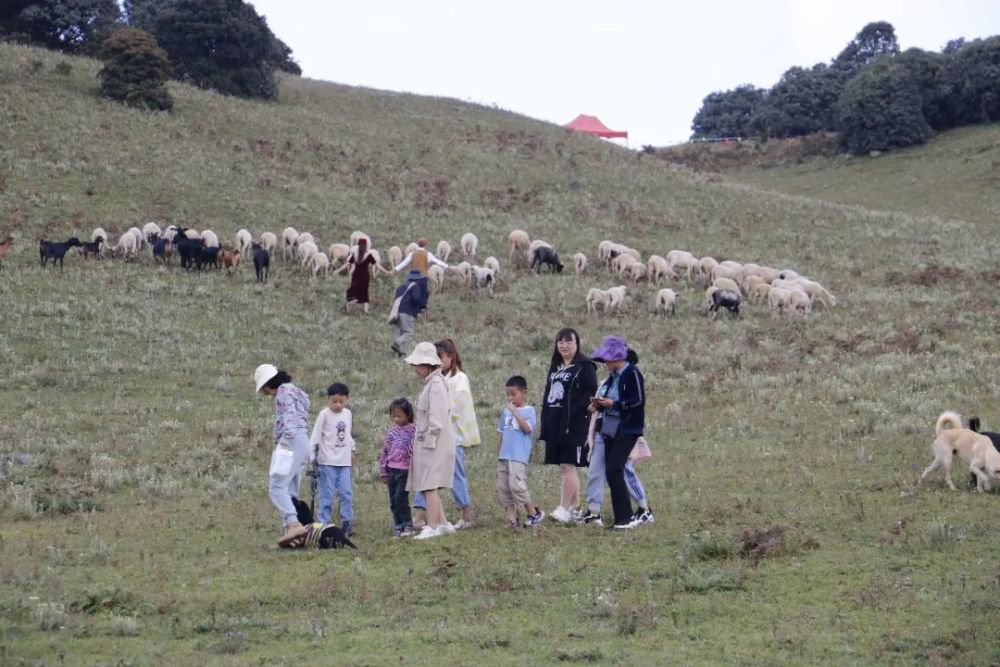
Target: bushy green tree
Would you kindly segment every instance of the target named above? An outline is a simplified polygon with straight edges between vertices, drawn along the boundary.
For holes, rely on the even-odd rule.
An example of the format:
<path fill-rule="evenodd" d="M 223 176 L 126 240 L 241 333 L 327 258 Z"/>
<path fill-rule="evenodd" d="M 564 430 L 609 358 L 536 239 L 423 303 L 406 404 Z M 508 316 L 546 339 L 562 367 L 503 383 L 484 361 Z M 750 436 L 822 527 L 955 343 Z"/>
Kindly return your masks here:
<path fill-rule="evenodd" d="M 916 85 L 920 95 L 922 112 L 929 125 L 935 130 L 941 130 L 953 127 L 955 123 L 953 111 L 949 99 L 950 92 L 947 85 L 946 68 L 948 57 L 940 54 L 915 48 L 911 48 L 895 57 L 894 62 L 905 69 Z"/>
<path fill-rule="evenodd" d="M 871 151 L 909 146 L 926 142 L 933 133 L 922 113 L 922 102 L 918 86 L 907 69 L 887 57 L 875 61 L 847 82 L 837 106 L 837 120 L 841 141 L 847 150 L 855 154 L 865 154 Z"/>
<path fill-rule="evenodd" d="M 693 138 L 726 137 L 749 137 L 751 133 L 750 121 L 758 107 L 764 99 L 766 90 L 745 84 L 731 90 L 712 93 L 705 97 L 701 107 L 692 121 Z"/>
<path fill-rule="evenodd" d="M 1000 120 L 1000 35 L 990 38 L 968 42 L 948 56 L 945 75 L 951 112 L 956 125 L 961 125 L 995 121 Z"/>
<path fill-rule="evenodd" d="M 103 96 L 122 101 L 131 106 L 154 110 L 171 110 L 174 103 L 165 85 L 171 74 L 168 56 L 157 44 L 153 36 L 141 30 L 126 27 L 116 31 L 103 41 L 101 55 L 105 63 L 99 74 Z"/>
<path fill-rule="evenodd" d="M 821 63 L 809 68 L 793 67 L 784 73 L 780 81 L 772 87 L 755 112 L 751 122 L 754 132 L 765 138 L 782 138 L 805 135 L 820 131 L 833 130 L 835 126 L 835 107 L 844 85 L 844 78 L 839 71 Z"/>
<path fill-rule="evenodd" d="M 0 29 L 6 34 L 48 47 L 65 51 L 91 53 L 96 52 L 102 39 L 118 26 L 122 14 L 116 0 L 42 0 L 28 3 L 12 0 L 0 13 Z M 13 13 L 19 7 L 20 11 Z"/>
<path fill-rule="evenodd" d="M 841 52 L 833 61 L 832 67 L 840 71 L 847 80 L 853 77 L 867 65 L 880 56 L 887 55 L 891 56 L 900 53 L 893 25 L 887 22 L 881 21 L 867 24 Z"/>

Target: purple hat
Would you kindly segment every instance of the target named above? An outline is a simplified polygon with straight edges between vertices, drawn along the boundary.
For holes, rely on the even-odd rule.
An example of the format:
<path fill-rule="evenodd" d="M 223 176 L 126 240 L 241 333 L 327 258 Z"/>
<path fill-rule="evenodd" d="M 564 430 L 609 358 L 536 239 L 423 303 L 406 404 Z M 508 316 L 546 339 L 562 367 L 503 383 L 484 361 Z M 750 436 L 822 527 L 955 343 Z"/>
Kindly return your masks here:
<path fill-rule="evenodd" d="M 595 361 L 602 362 L 626 360 L 628 355 L 628 348 L 626 342 L 623 338 L 616 336 L 606 336 L 603 341 L 601 346 L 591 354 L 591 358 Z"/>

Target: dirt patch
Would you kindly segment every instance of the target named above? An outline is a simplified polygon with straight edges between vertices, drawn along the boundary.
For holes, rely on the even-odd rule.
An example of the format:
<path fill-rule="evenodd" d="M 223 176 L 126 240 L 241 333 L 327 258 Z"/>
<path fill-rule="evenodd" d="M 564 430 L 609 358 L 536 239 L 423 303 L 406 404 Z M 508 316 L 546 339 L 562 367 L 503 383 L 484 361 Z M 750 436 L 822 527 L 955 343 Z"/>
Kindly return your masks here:
<path fill-rule="evenodd" d="M 942 267 L 938 265 L 932 265 L 913 273 L 905 274 L 901 272 L 888 272 L 885 278 L 886 284 L 891 286 L 906 285 L 932 286 L 941 283 L 963 282 L 970 279 L 970 273 L 953 267 Z"/>
<path fill-rule="evenodd" d="M 813 537 L 803 536 L 800 528 L 793 524 L 773 524 L 754 529 L 745 529 L 741 534 L 738 540 L 738 547 L 740 555 L 746 558 L 755 566 L 763 559 L 767 557 L 777 557 L 800 552 L 806 550 L 818 548 L 818 541 Z"/>

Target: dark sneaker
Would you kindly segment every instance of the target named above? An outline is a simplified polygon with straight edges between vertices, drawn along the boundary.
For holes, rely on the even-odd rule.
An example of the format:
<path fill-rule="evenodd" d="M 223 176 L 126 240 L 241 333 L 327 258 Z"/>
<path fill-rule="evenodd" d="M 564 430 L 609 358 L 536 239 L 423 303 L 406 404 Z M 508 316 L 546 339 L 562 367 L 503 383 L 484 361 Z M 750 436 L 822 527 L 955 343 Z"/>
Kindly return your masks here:
<path fill-rule="evenodd" d="M 535 513 L 527 518 L 525 523 L 526 527 L 535 527 L 541 524 L 545 516 L 545 512 L 539 509 Z"/>
<path fill-rule="evenodd" d="M 592 525 L 600 527 L 604 525 L 601 517 L 599 514 L 595 514 L 588 510 L 588 511 L 579 517 L 578 522 L 584 525 Z"/>

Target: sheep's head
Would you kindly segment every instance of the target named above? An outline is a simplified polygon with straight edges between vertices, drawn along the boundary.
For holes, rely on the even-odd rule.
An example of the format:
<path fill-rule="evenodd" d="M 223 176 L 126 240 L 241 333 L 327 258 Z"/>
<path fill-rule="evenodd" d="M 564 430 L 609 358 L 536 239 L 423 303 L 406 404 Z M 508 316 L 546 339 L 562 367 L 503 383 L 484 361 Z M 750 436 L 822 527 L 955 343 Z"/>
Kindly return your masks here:
<path fill-rule="evenodd" d="M 69 238 L 65 244 L 69 247 L 77 247 L 82 246 L 82 242 L 78 238 L 74 236 Z"/>

